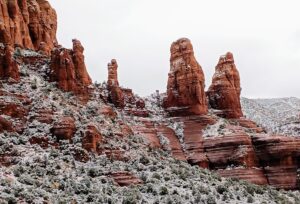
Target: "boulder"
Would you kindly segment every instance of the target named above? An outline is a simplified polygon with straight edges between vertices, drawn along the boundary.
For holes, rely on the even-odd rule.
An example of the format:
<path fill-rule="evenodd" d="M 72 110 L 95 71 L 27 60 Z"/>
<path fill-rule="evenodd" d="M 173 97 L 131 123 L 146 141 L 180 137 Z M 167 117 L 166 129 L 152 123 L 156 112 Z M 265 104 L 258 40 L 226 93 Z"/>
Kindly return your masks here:
<path fill-rule="evenodd" d="M 181 38 L 172 44 L 171 48 L 170 67 L 167 90 L 167 96 L 164 100 L 163 104 L 164 108 L 168 110 L 171 115 L 197 115 L 206 114 L 208 110 L 206 98 L 204 89 L 205 85 L 205 79 L 204 74 L 201 67 L 197 61 L 194 55 L 193 47 L 190 40 L 186 38 Z"/>
<path fill-rule="evenodd" d="M 99 132 L 95 126 L 89 125 L 91 126 L 88 126 L 84 136 L 82 139 L 82 144 L 83 148 L 87 150 L 87 151 L 96 152 L 97 152 L 98 148 L 98 144 L 100 143 L 102 139 L 102 135 Z"/>
<path fill-rule="evenodd" d="M 226 55 L 220 57 L 218 64 L 217 64 L 215 73 L 212 80 L 212 83 L 207 92 L 208 97 L 210 106 L 215 109 L 222 111 L 218 114 L 222 117 L 229 118 L 239 118 L 243 116 L 241 108 L 240 97 L 241 90 L 240 83 L 240 78 L 239 73 L 234 63 L 233 53 L 228 52 Z"/>
<path fill-rule="evenodd" d="M 126 171 L 122 171 L 118 172 L 113 172 L 109 175 L 118 185 L 123 187 L 124 186 L 136 185 L 143 184 L 143 181 L 135 176 L 131 173 Z"/>
<path fill-rule="evenodd" d="M 76 131 L 76 128 L 74 119 L 71 117 L 64 117 L 54 124 L 55 125 L 51 128 L 51 132 L 53 136 L 56 136 L 57 141 L 63 140 L 67 140 L 71 141 Z"/>

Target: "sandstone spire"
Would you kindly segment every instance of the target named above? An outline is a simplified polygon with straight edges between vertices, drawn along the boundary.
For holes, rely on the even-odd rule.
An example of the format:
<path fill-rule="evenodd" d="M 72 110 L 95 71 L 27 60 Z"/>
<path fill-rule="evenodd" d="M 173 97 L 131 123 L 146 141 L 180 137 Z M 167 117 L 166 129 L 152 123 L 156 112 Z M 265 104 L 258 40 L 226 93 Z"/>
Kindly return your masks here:
<path fill-rule="evenodd" d="M 164 107 L 173 115 L 199 115 L 207 113 L 207 105 L 205 93 L 204 89 L 205 85 L 205 79 L 204 74 L 201 67 L 195 58 L 194 54 L 193 47 L 190 40 L 186 38 L 181 38 L 172 44 L 171 48 L 170 69 L 167 90 L 167 96 L 164 100 Z"/>
<path fill-rule="evenodd" d="M 118 75 L 117 71 L 118 67 L 117 61 L 114 59 L 112 59 L 110 63 L 108 65 L 108 76 L 107 87 L 110 93 L 109 94 L 109 101 L 115 105 L 116 106 L 122 108 L 125 106 L 124 95 L 122 90 L 119 85 L 118 79 Z"/>
<path fill-rule="evenodd" d="M 210 106 L 214 109 L 221 110 L 221 116 L 228 118 L 238 118 L 244 115 L 241 110 L 240 97 L 241 90 L 240 83 L 240 78 L 239 73 L 234 63 L 233 53 L 227 52 L 226 55 L 220 57 L 218 64 L 217 64 L 215 73 L 213 77 L 212 83 L 207 93 L 209 100 Z"/>

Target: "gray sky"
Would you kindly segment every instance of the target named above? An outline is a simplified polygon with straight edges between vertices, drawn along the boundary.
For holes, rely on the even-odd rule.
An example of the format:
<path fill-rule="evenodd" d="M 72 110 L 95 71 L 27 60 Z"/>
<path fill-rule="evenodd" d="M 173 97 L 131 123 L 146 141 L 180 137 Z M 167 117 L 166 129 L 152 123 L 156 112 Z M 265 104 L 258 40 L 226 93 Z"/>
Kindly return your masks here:
<path fill-rule="evenodd" d="M 169 67 L 170 47 L 171 43 L 181 37 L 186 37 L 192 40 L 196 57 L 203 69 L 206 79 L 206 88 L 210 85 L 212 76 L 219 57 L 229 51 L 233 52 L 241 77 L 242 95 L 248 97 L 278 97 L 293 96 L 300 97 L 300 4 L 299 0 L 251 0 L 245 1 L 235 0 L 119 0 L 49 0 L 58 13 L 58 40 L 63 46 L 71 47 L 71 38 L 80 39 L 85 48 L 85 57 L 88 70 L 94 81 L 102 82 L 107 79 L 107 63 L 113 58 L 117 59 L 119 66 L 119 79 L 121 86 L 133 89 L 135 93 L 143 96 L 151 94 L 157 89 L 162 92 L 166 90 Z"/>

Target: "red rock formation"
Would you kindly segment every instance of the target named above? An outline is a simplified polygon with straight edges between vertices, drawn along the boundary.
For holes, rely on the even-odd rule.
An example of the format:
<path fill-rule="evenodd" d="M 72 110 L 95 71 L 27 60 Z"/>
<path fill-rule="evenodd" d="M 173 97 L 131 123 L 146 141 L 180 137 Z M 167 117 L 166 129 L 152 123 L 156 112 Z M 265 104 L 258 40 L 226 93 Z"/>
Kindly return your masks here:
<path fill-rule="evenodd" d="M 183 130 L 184 140 L 183 138 L 186 154 L 186 155 L 188 162 L 194 165 L 198 165 L 204 168 L 210 167 L 209 166 L 209 162 L 206 155 L 205 154 L 204 147 L 204 143 L 203 145 L 204 140 L 202 136 L 202 131 L 207 125 L 211 125 L 215 123 L 215 120 L 211 117 L 204 115 L 202 116 L 197 116 L 183 117 L 178 120 L 182 123 L 182 124 L 184 131 Z"/>
<path fill-rule="evenodd" d="M 116 161 L 128 161 L 129 159 L 125 153 L 127 153 L 123 150 L 118 149 L 120 148 L 116 148 L 114 149 L 105 149 L 101 151 L 104 154 L 111 160 Z"/>
<path fill-rule="evenodd" d="M 300 155 L 300 139 L 298 138 L 282 136 L 257 135 L 253 137 L 253 143 L 255 147 L 256 153 L 260 161 L 260 165 L 264 167 L 266 175 L 268 179 L 269 184 L 278 188 L 291 189 L 297 189 L 297 168 L 299 168 L 298 162 Z"/>
<path fill-rule="evenodd" d="M 143 181 L 135 176 L 129 172 L 124 171 L 122 172 L 114 172 L 110 174 L 110 177 L 112 177 L 116 183 L 120 186 L 127 186 L 134 185 L 143 184 Z"/>
<path fill-rule="evenodd" d="M 4 44 L 0 44 L 0 79 L 7 79 L 11 78 L 15 80 L 15 81 L 19 81 L 20 78 L 18 65 L 17 64 L 15 60 L 13 58 L 13 49 L 9 44 L 5 45 Z"/>
<path fill-rule="evenodd" d="M 220 137 L 205 138 L 204 143 L 205 152 L 208 158 L 209 162 L 210 168 L 216 169 L 223 168 L 227 168 L 227 166 L 235 166 L 254 167 L 258 166 L 258 162 L 254 151 L 251 139 L 246 133 L 242 133 L 236 134 L 228 135 Z"/>
<path fill-rule="evenodd" d="M 160 139 L 159 141 L 157 129 L 155 127 L 154 122 L 147 118 L 141 118 L 140 120 L 141 124 L 132 127 L 135 134 L 139 134 L 143 137 L 145 138 L 150 147 L 155 148 L 161 148 Z"/>
<path fill-rule="evenodd" d="M 167 96 L 164 100 L 163 106 L 173 115 L 193 115 L 206 114 L 208 110 L 207 109 L 207 105 L 206 98 L 204 90 L 205 84 L 205 78 L 201 67 L 195 59 L 194 54 L 193 47 L 189 39 L 185 38 L 182 38 L 173 43 L 171 47 L 170 69 L 167 90 Z"/>
<path fill-rule="evenodd" d="M 187 161 L 185 154 L 181 146 L 181 144 L 178 138 L 175 134 L 174 130 L 164 125 L 159 125 L 158 127 L 157 125 L 158 134 L 159 134 L 167 138 L 169 142 L 169 144 L 167 144 L 167 148 L 172 152 L 173 157 L 179 160 L 186 161 Z"/>
<path fill-rule="evenodd" d="M 220 57 L 218 64 L 216 67 L 216 71 L 213 77 L 212 83 L 207 93 L 209 101 L 210 106 L 214 109 L 221 110 L 220 116 L 227 118 L 238 118 L 244 115 L 241 110 L 240 97 L 241 90 L 239 73 L 234 63 L 234 59 L 232 53 L 229 52 L 225 55 Z"/>
<path fill-rule="evenodd" d="M 36 110 L 36 112 L 30 117 L 30 121 L 36 120 L 40 122 L 40 123 L 51 124 L 53 121 L 53 111 L 49 109 L 38 109 L 40 110 Z"/>
<path fill-rule="evenodd" d="M 26 108 L 21 105 L 11 102 L 12 103 L 2 102 L 1 100 L 0 105 L 0 114 L 6 115 L 12 117 L 12 118 L 25 119 L 25 118 L 28 114 L 28 109 Z"/>
<path fill-rule="evenodd" d="M 145 101 L 141 99 L 138 99 L 136 102 L 136 107 L 139 109 L 144 109 L 145 107 Z"/>
<path fill-rule="evenodd" d="M 266 131 L 261 127 L 260 127 L 254 122 L 248 119 L 242 117 L 242 118 L 237 119 L 233 119 L 229 120 L 229 122 L 237 124 L 237 125 L 248 129 L 252 131 L 258 133 L 262 133 Z"/>
<path fill-rule="evenodd" d="M 4 118 L 0 116 L 0 133 L 3 133 L 5 131 L 9 132 L 13 132 L 15 131 L 12 123 Z"/>
<path fill-rule="evenodd" d="M 114 105 L 118 107 L 123 108 L 125 107 L 125 101 L 123 92 L 119 85 L 118 78 L 118 74 L 117 72 L 118 66 L 117 62 L 114 58 L 113 60 L 112 58 L 111 63 L 108 64 L 108 76 L 107 87 L 109 91 L 109 102 L 113 103 Z"/>
<path fill-rule="evenodd" d="M 85 135 L 82 139 L 82 144 L 83 148 L 87 150 L 88 151 L 97 152 L 98 148 L 98 144 L 101 142 L 102 138 L 101 134 L 99 132 L 96 128 L 97 127 L 92 126 L 88 126 L 86 131 L 85 134 Z"/>
<path fill-rule="evenodd" d="M 87 87 L 92 83 L 91 79 L 88 74 L 85 66 L 83 53 L 84 49 L 81 44 L 78 40 L 73 40 L 73 49 L 69 50 L 64 48 L 56 48 L 52 51 L 51 58 L 51 63 L 50 67 L 51 71 L 50 76 L 50 81 L 57 82 L 59 88 L 65 91 L 72 92 L 78 95 L 85 95 L 89 92 Z"/>
<path fill-rule="evenodd" d="M 44 42 L 47 46 L 46 50 L 51 50 L 56 42 L 57 18 L 55 10 L 51 7 L 48 1 L 44 0 L 0 0 L 0 42 L 4 42 L 13 45 L 17 45 L 26 48 L 38 50 L 41 42 Z"/>
<path fill-rule="evenodd" d="M 55 137 L 56 135 L 57 141 L 63 140 L 67 140 L 71 141 L 76 131 L 76 128 L 74 119 L 71 117 L 64 117 L 59 120 L 61 121 L 56 122 L 52 128 L 51 127 L 51 132 Z"/>
<path fill-rule="evenodd" d="M 268 183 L 268 181 L 264 173 L 264 170 L 260 168 L 245 168 L 241 167 L 243 168 L 224 169 L 217 170 L 217 173 L 222 176 L 225 177 L 236 178 L 248 181 L 255 184 L 260 185 L 267 185 Z"/>

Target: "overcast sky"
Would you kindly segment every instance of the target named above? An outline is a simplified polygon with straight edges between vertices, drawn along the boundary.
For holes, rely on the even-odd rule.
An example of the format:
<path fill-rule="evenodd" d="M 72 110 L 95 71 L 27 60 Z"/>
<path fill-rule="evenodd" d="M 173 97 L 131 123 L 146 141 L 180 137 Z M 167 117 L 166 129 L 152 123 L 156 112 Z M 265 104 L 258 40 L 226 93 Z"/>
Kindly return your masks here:
<path fill-rule="evenodd" d="M 241 76 L 242 95 L 253 98 L 282 97 L 293 96 L 300 97 L 300 5 L 299 0 L 251 0 L 245 1 L 235 0 L 119 0 L 49 0 L 58 13 L 58 41 L 65 47 L 71 47 L 72 38 L 80 39 L 85 48 L 85 57 L 88 70 L 94 81 L 102 82 L 107 79 L 107 63 L 113 58 L 117 59 L 119 66 L 119 82 L 124 87 L 132 88 L 139 95 L 146 96 L 157 90 L 165 93 L 169 68 L 170 46 L 172 42 L 182 37 L 187 37 L 192 41 L 196 57 L 203 69 L 206 79 L 206 88 L 210 85 L 212 76 L 219 57 L 229 51 L 233 52 L 236 64 Z"/>

